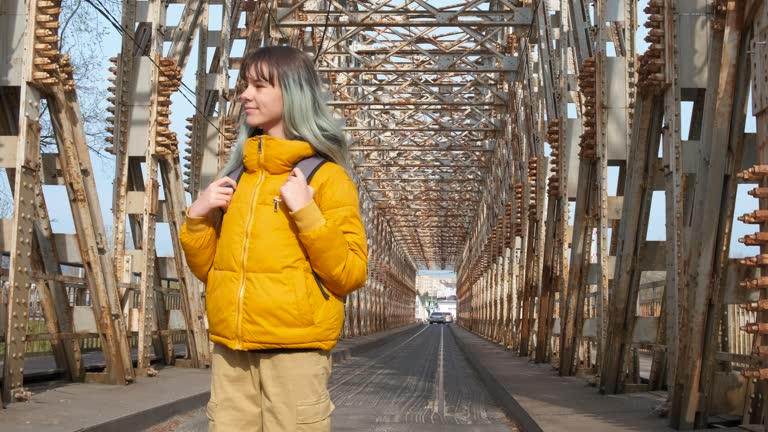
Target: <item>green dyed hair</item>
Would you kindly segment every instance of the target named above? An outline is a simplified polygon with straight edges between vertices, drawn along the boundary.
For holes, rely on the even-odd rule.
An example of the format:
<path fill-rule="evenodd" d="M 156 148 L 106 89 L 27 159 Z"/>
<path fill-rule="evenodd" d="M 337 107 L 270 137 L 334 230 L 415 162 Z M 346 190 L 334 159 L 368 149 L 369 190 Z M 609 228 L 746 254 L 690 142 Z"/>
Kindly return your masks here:
<path fill-rule="evenodd" d="M 349 170 L 348 159 L 348 144 L 342 129 L 342 120 L 334 118 L 326 103 L 327 99 L 322 89 L 320 79 L 311 59 L 304 52 L 289 46 L 269 46 L 254 50 L 243 58 L 238 80 L 238 95 L 242 84 L 247 82 L 248 74 L 255 74 L 254 78 L 268 82 L 274 85 L 279 84 L 283 95 L 283 122 L 287 139 L 306 141 L 311 145 L 315 152 Z M 224 167 L 220 175 L 230 172 L 242 160 L 244 143 L 248 138 L 263 133 L 259 128 L 250 128 L 243 122 L 240 128 L 240 133 L 230 159 Z"/>

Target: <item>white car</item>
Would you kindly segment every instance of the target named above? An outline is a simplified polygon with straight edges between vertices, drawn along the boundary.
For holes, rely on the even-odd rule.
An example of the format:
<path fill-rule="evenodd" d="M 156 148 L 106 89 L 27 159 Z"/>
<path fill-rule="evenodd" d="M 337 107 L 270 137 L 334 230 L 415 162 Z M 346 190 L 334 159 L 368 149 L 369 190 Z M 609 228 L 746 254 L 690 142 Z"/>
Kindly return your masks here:
<path fill-rule="evenodd" d="M 443 313 L 441 312 L 432 312 L 429 317 L 428 320 L 429 324 L 437 323 L 442 324 L 446 323 L 445 317 Z"/>

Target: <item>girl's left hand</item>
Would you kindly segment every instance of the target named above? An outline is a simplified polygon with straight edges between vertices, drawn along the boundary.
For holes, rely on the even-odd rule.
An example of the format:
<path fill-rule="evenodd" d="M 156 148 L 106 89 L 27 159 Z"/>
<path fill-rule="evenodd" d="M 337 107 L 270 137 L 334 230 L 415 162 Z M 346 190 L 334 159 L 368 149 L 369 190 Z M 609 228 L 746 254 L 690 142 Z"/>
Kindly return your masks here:
<path fill-rule="evenodd" d="M 313 199 L 314 189 L 308 185 L 305 177 L 299 168 L 294 168 L 288 177 L 285 183 L 280 187 L 280 193 L 282 200 L 292 213 L 303 208 Z"/>

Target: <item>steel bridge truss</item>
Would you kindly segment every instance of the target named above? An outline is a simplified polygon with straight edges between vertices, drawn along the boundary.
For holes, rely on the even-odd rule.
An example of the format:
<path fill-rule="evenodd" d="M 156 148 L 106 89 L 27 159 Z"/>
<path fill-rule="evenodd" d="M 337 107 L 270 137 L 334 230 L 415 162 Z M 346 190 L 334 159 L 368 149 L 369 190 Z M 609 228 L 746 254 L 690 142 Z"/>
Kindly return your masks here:
<path fill-rule="evenodd" d="M 419 0 L 379 1 L 358 2 L 297 2 L 294 6 L 296 17 L 286 12 L 280 25 L 294 26 L 298 17 L 304 17 L 312 30 L 327 32 L 325 41 L 318 51 L 318 69 L 327 73 L 334 100 L 332 104 L 346 120 L 346 128 L 352 138 L 352 153 L 359 178 L 391 227 L 398 243 L 418 267 L 446 268 L 451 266 L 466 240 L 466 234 L 479 206 L 487 180 L 486 175 L 494 150 L 505 138 L 500 126 L 509 106 L 509 83 L 516 75 L 520 64 L 516 43 L 519 34 L 530 26 L 532 9 L 504 1 L 450 2 L 435 3 Z"/>
<path fill-rule="evenodd" d="M 551 362 L 561 375 L 591 374 L 604 394 L 667 388 L 670 425 L 684 429 L 707 426 L 707 419 L 716 414 L 741 416 L 743 424 L 763 424 L 766 420 L 766 320 L 768 280 L 764 276 L 766 245 L 765 154 L 766 128 L 766 35 L 768 8 L 762 1 L 699 1 L 648 0 L 641 14 L 637 2 L 618 0 L 536 1 L 533 30 L 522 43 L 530 51 L 525 67 L 515 83 L 523 88 L 513 97 L 512 124 L 520 141 L 534 145 L 530 153 L 517 153 L 513 159 L 530 162 L 514 175 L 511 184 L 489 188 L 487 196 L 509 198 L 484 199 L 458 263 L 459 323 L 538 362 Z M 760 254 L 742 259 L 729 258 L 737 185 L 756 185 L 748 194 L 757 199 L 756 210 L 738 217 L 741 222 L 754 225 L 757 231 L 738 240 Z M 654 191 L 663 193 L 666 222 L 666 241 L 648 240 Z M 638 350 L 651 351 L 652 365 L 648 384 L 640 382 Z M 494 152 L 488 179 L 505 179 L 502 151 Z M 645 28 L 646 50 L 638 57 L 634 43 L 638 24 Z M 757 132 L 744 133 L 749 95 Z M 725 396 L 726 385 L 739 390 Z M 611 186 L 609 169 L 616 173 Z"/>
<path fill-rule="evenodd" d="M 16 1 L 0 8 L 0 25 L 14 41 L 0 50 L 0 167 L 4 168 L 14 197 L 14 218 L 2 220 L 3 279 L 7 293 L 0 311 L 0 333 L 5 338 L 3 400 L 8 403 L 22 390 L 25 343 L 49 341 L 58 364 L 73 379 L 125 384 L 152 373 L 151 360 L 203 368 L 209 363 L 203 288 L 187 270 L 176 236 L 187 202 L 212 180 L 228 158 L 242 118 L 232 81 L 244 55 L 232 47 L 290 44 L 313 55 L 331 96 L 329 104 L 345 121 L 369 244 L 369 284 L 348 297 L 344 337 L 358 336 L 412 321 L 416 269 L 455 268 L 458 276 L 459 324 L 535 361 L 552 363 L 561 375 L 590 374 L 604 394 L 667 388 L 670 425 L 676 428 L 701 427 L 716 414 L 740 415 L 744 424 L 761 424 L 768 418 L 768 280 L 763 273 L 768 261 L 768 7 L 763 0 L 647 0 L 642 11 L 634 0 L 499 0 L 462 2 L 414 0 L 312 0 L 122 1 L 122 51 L 113 61 L 110 139 L 116 161 L 112 247 L 108 247 L 68 59 L 59 53 L 57 33 L 60 5 L 57 0 Z M 195 114 L 188 118 L 186 140 L 180 144 L 170 120 L 171 102 L 193 57 Z M 53 233 L 42 192 L 43 185 L 64 185 L 70 200 L 76 235 Z M 755 248 L 755 256 L 735 260 L 728 255 L 736 217 L 756 230 L 739 241 Z M 38 118 L 45 103 L 56 135 L 57 152 L 40 152 Z M 652 201 L 663 194 L 666 241 L 648 240 Z M 85 373 L 80 351 L 91 338 L 105 355 L 106 371 Z M 157 257 L 155 239 L 157 223 L 167 223 L 172 233 L 174 257 Z M 752 213 L 734 216 L 737 186 L 751 184 L 749 194 L 758 200 Z M 651 352 L 652 366 L 648 382 L 640 382 L 638 351 Z M 757 131 L 744 133 L 749 101 Z M 167 21 L 167 6 L 184 8 L 177 22 Z M 220 29 L 209 29 L 210 16 L 221 16 Z M 131 346 L 139 352 L 137 369 L 131 365 Z M 178 360 L 174 347 L 183 342 L 186 352 Z M 636 49 L 640 25 L 646 42 Z M 44 331 L 31 331 L 42 316 Z"/>

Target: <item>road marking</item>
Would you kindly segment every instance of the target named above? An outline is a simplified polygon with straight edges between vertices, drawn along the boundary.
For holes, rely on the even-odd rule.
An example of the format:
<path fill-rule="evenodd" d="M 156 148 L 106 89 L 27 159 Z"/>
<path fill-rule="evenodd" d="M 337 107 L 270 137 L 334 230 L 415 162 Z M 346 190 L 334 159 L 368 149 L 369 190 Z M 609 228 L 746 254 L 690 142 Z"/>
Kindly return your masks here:
<path fill-rule="evenodd" d="M 436 358 L 436 366 L 433 384 L 433 391 L 429 406 L 431 406 L 432 413 L 442 419 L 445 417 L 445 398 L 444 375 L 444 325 L 441 325 L 439 348 Z"/>
<path fill-rule="evenodd" d="M 437 412 L 440 417 L 444 417 L 445 413 L 445 402 L 444 379 L 444 369 L 443 365 L 444 355 L 444 327 L 445 326 L 441 325 L 441 336 L 439 349 L 438 364 L 438 407 Z"/>
<path fill-rule="evenodd" d="M 335 386 L 330 387 L 328 391 L 331 392 L 339 387 L 346 382 L 358 375 L 362 372 L 368 369 L 372 366 L 378 361 L 384 357 L 394 352 L 407 343 L 429 328 L 429 326 L 424 326 L 424 328 L 417 333 L 406 340 L 397 346 L 381 355 L 375 359 L 371 361 L 364 367 L 358 370 L 354 373 L 334 385 Z"/>

